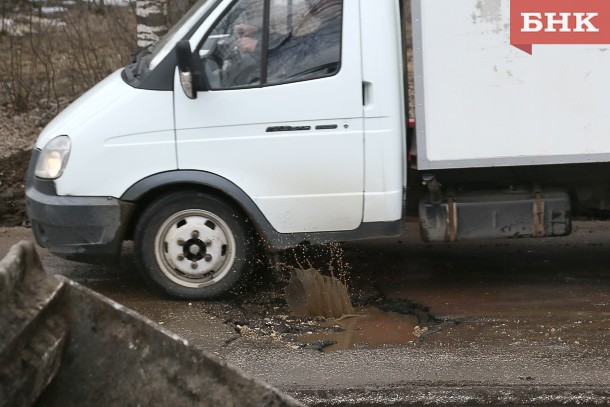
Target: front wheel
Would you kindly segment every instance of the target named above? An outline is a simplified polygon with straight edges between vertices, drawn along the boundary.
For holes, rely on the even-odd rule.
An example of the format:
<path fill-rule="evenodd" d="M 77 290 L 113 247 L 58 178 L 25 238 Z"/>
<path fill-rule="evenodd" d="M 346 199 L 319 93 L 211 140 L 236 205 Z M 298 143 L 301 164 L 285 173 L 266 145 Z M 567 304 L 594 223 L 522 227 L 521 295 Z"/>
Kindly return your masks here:
<path fill-rule="evenodd" d="M 178 192 L 161 198 L 148 207 L 142 215 L 136 227 L 134 241 L 136 258 L 140 268 L 148 279 L 171 296 L 184 299 L 209 299 L 219 297 L 235 287 L 244 278 L 252 250 L 249 246 L 248 229 L 243 215 L 234 208 L 215 196 L 199 192 Z"/>

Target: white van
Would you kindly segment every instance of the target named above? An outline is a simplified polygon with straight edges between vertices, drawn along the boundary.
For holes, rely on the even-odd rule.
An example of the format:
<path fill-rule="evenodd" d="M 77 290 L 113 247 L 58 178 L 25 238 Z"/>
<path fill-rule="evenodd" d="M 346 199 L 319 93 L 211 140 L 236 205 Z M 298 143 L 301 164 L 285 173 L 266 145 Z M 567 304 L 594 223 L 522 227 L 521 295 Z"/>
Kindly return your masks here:
<path fill-rule="evenodd" d="M 572 212 L 598 214 L 608 210 L 608 160 L 610 156 L 610 82 L 606 78 L 610 62 L 599 46 L 548 47 L 532 57 L 510 46 L 506 21 L 510 18 L 509 0 L 494 0 L 483 7 L 478 0 L 413 1 L 413 20 L 417 130 L 411 132 L 406 126 L 405 55 L 406 7 L 399 0 L 200 0 L 152 51 L 101 82 L 54 119 L 40 135 L 32 158 L 26 188 L 28 211 L 38 243 L 61 257 L 100 264 L 118 260 L 123 240 L 133 240 L 137 262 L 148 277 L 168 293 L 179 298 L 211 298 L 225 293 L 245 276 L 261 242 L 270 250 L 281 250 L 306 242 L 311 244 L 399 236 L 407 214 L 419 214 L 424 240 L 451 241 L 476 238 L 561 236 L 570 233 Z M 593 102 L 578 93 L 587 91 Z M 547 86 L 561 82 L 556 91 Z"/>

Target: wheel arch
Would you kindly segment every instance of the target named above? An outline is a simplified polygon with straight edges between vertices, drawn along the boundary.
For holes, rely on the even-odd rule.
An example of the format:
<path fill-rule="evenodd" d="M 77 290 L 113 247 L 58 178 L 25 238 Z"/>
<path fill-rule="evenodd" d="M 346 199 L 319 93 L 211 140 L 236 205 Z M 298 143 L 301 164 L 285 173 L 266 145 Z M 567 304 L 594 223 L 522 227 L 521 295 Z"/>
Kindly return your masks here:
<path fill-rule="evenodd" d="M 403 227 L 403 219 L 390 222 L 379 222 L 363 223 L 356 230 L 344 231 L 281 233 L 274 228 L 252 199 L 239 187 L 231 181 L 216 174 L 202 171 L 188 170 L 177 170 L 155 174 L 142 180 L 133 185 L 121 196 L 121 200 L 135 204 L 134 213 L 128 221 L 130 226 L 127 231 L 125 239 L 132 239 L 135 226 L 145 208 L 156 199 L 171 192 L 188 189 L 215 194 L 241 210 L 268 250 L 274 251 L 292 248 L 304 243 L 319 244 L 342 241 L 366 240 L 387 237 L 396 237 L 400 235 Z"/>
<path fill-rule="evenodd" d="M 252 199 L 240 188 L 232 182 L 218 175 L 209 172 L 189 170 L 178 170 L 156 174 L 141 180 L 132 186 L 121 196 L 120 200 L 134 203 L 136 207 L 130 219 L 130 226 L 127 232 L 127 238 L 132 238 L 135 226 L 146 208 L 159 197 L 174 192 L 188 190 L 200 191 L 212 194 L 241 210 L 244 216 L 251 222 L 253 227 L 268 247 L 272 246 L 272 234 L 277 233 Z"/>

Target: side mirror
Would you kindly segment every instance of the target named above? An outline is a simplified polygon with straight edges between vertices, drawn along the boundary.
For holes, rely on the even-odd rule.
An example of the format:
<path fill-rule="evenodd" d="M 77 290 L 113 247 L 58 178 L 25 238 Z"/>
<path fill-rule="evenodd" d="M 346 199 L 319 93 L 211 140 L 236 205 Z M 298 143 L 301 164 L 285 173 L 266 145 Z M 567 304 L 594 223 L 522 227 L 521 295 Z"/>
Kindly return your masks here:
<path fill-rule="evenodd" d="M 189 42 L 186 40 L 182 40 L 177 43 L 176 48 L 177 64 L 180 76 L 180 80 L 183 90 L 188 98 L 193 99 L 197 99 L 197 91 L 195 85 L 196 74 L 194 70 L 194 64 L 193 55 L 191 51 Z"/>

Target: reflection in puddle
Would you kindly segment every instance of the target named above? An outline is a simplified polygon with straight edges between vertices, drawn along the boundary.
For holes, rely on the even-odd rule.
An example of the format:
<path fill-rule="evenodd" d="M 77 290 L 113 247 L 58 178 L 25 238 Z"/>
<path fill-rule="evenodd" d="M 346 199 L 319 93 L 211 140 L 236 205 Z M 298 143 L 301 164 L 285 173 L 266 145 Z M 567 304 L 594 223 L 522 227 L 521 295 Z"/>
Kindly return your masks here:
<path fill-rule="evenodd" d="M 417 318 L 412 315 L 407 315 L 391 312 L 384 312 L 374 307 L 357 309 L 358 316 L 343 319 L 326 321 L 322 326 L 329 328 L 337 327 L 341 328 L 343 332 L 318 331 L 311 334 L 303 335 L 299 338 L 302 342 L 311 343 L 316 341 L 333 340 L 336 344 L 323 348 L 326 352 L 330 351 L 350 349 L 359 346 L 399 345 L 411 342 L 418 338 L 419 328 Z"/>

